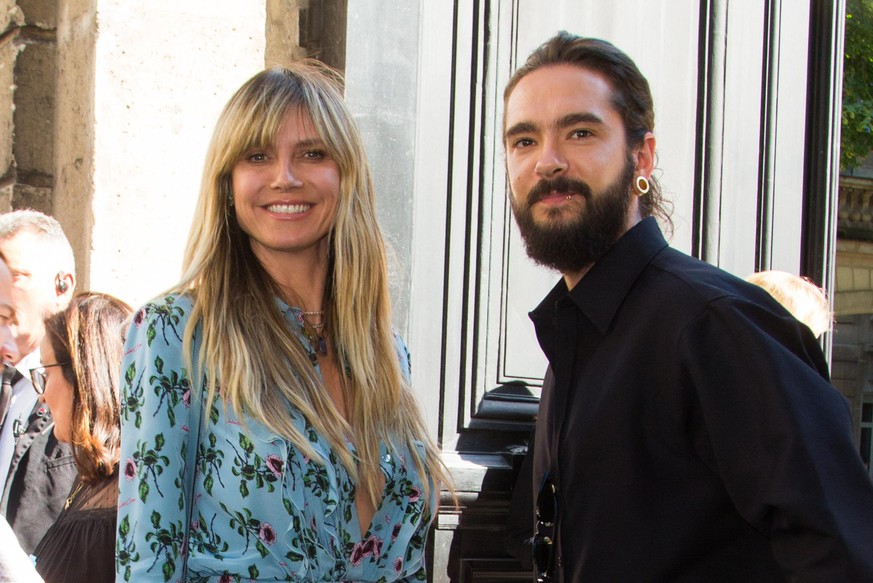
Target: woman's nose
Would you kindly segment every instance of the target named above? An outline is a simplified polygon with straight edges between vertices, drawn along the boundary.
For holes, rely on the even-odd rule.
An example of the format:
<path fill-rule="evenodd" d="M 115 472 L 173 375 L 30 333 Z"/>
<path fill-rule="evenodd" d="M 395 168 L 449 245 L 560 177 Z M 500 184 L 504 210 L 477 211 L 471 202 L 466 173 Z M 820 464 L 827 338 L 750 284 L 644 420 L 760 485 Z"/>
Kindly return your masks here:
<path fill-rule="evenodd" d="M 298 177 L 293 165 L 290 161 L 281 161 L 277 163 L 276 172 L 273 179 L 272 187 L 276 189 L 283 190 L 298 187 L 302 185 L 302 181 Z"/>

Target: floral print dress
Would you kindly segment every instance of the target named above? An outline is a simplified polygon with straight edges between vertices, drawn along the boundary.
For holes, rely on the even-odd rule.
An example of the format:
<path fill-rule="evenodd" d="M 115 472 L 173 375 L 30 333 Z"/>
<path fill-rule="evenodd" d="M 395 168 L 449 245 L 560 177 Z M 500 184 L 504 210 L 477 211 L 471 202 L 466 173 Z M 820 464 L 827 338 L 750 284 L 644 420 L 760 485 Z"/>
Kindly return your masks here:
<path fill-rule="evenodd" d="M 319 464 L 308 459 L 290 443 L 251 417 L 237 418 L 220 404 L 212 406 L 209 423 L 201 426 L 188 557 L 188 580 L 202 582 L 262 581 L 405 581 L 425 580 L 424 547 L 431 516 L 422 494 L 426 477 L 417 472 L 408 451 L 394 451 L 381 444 L 380 462 L 385 478 L 384 497 L 366 533 L 362 538 L 355 503 L 355 485 L 327 442 L 296 409 L 288 407 L 296 426 L 327 463 Z M 136 315 L 128 335 L 122 366 L 122 447 L 116 549 L 117 582 L 179 581 L 185 557 L 186 499 L 184 473 L 189 432 L 192 379 L 185 367 L 181 339 L 192 304 L 188 296 L 170 296 L 143 307 Z M 301 311 L 276 300 L 291 330 L 303 340 Z M 398 354 L 404 374 L 409 376 L 409 358 L 404 344 L 398 339 Z M 417 455 L 423 456 L 424 448 L 419 443 Z"/>

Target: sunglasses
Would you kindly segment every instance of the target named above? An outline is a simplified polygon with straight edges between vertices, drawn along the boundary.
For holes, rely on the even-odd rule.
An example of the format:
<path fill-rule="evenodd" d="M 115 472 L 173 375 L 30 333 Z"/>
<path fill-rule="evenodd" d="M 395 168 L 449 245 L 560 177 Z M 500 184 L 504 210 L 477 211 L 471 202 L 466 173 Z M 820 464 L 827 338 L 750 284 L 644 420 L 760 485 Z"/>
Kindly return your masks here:
<path fill-rule="evenodd" d="M 545 474 L 537 496 L 536 507 L 536 531 L 532 542 L 533 546 L 533 557 L 537 581 L 547 583 L 552 581 L 555 549 L 554 548 L 554 530 L 555 522 L 558 511 L 558 502 L 556 488 L 550 474 Z"/>
<path fill-rule="evenodd" d="M 33 387 L 36 393 L 40 395 L 45 392 L 46 380 L 45 369 L 50 367 L 67 366 L 72 363 L 67 362 L 58 363 L 43 365 L 42 366 L 30 369 L 30 374 Z"/>

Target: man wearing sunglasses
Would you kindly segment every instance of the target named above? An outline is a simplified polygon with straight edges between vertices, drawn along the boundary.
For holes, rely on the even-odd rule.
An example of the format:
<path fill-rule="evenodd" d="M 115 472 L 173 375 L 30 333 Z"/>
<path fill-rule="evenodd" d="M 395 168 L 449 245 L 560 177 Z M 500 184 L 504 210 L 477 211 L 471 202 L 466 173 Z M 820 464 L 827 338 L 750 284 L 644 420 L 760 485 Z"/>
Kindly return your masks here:
<path fill-rule="evenodd" d="M 630 58 L 607 42 L 560 33 L 535 51 L 504 90 L 504 141 L 512 207 L 530 257 L 564 276 L 531 315 L 542 348 L 549 360 L 538 416 L 534 452 L 535 523 L 534 552 L 537 579 L 570 582 L 684 582 L 873 581 L 873 485 L 853 444 L 849 407 L 829 382 L 827 366 L 814 336 L 763 290 L 668 247 L 655 217 L 669 223 L 653 172 L 655 159 L 654 114 L 649 85 Z"/>
<path fill-rule="evenodd" d="M 5 262 L 12 276 L 11 295 L 13 312 L 7 322 L 15 343 L 3 349 L 3 358 L 8 364 L 0 391 L 0 445 L 0 514 L 4 514 L 26 553 L 31 553 L 62 508 L 76 475 L 76 469 L 70 448 L 58 442 L 52 432 L 53 420 L 47 408 L 39 403 L 31 379 L 31 369 L 41 370 L 39 345 L 44 335 L 43 318 L 66 307 L 73 295 L 75 266 L 71 247 L 59 223 L 53 218 L 33 210 L 22 210 L 0 215 L 0 256 Z"/>

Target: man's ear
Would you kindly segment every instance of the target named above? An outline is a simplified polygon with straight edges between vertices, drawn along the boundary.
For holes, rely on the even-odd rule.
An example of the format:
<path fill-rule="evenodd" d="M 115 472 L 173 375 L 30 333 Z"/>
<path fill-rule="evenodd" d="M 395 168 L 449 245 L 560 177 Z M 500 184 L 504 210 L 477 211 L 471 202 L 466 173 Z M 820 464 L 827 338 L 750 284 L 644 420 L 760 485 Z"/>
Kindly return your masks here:
<path fill-rule="evenodd" d="M 72 296 L 75 285 L 75 279 L 72 274 L 61 271 L 56 274 L 55 281 L 56 293 L 59 298 L 63 296 Z"/>
<path fill-rule="evenodd" d="M 655 166 L 655 151 L 656 141 L 653 132 L 647 132 L 644 137 L 640 146 L 635 149 L 634 157 L 635 161 L 635 176 L 643 176 L 648 179 L 650 178 Z"/>

